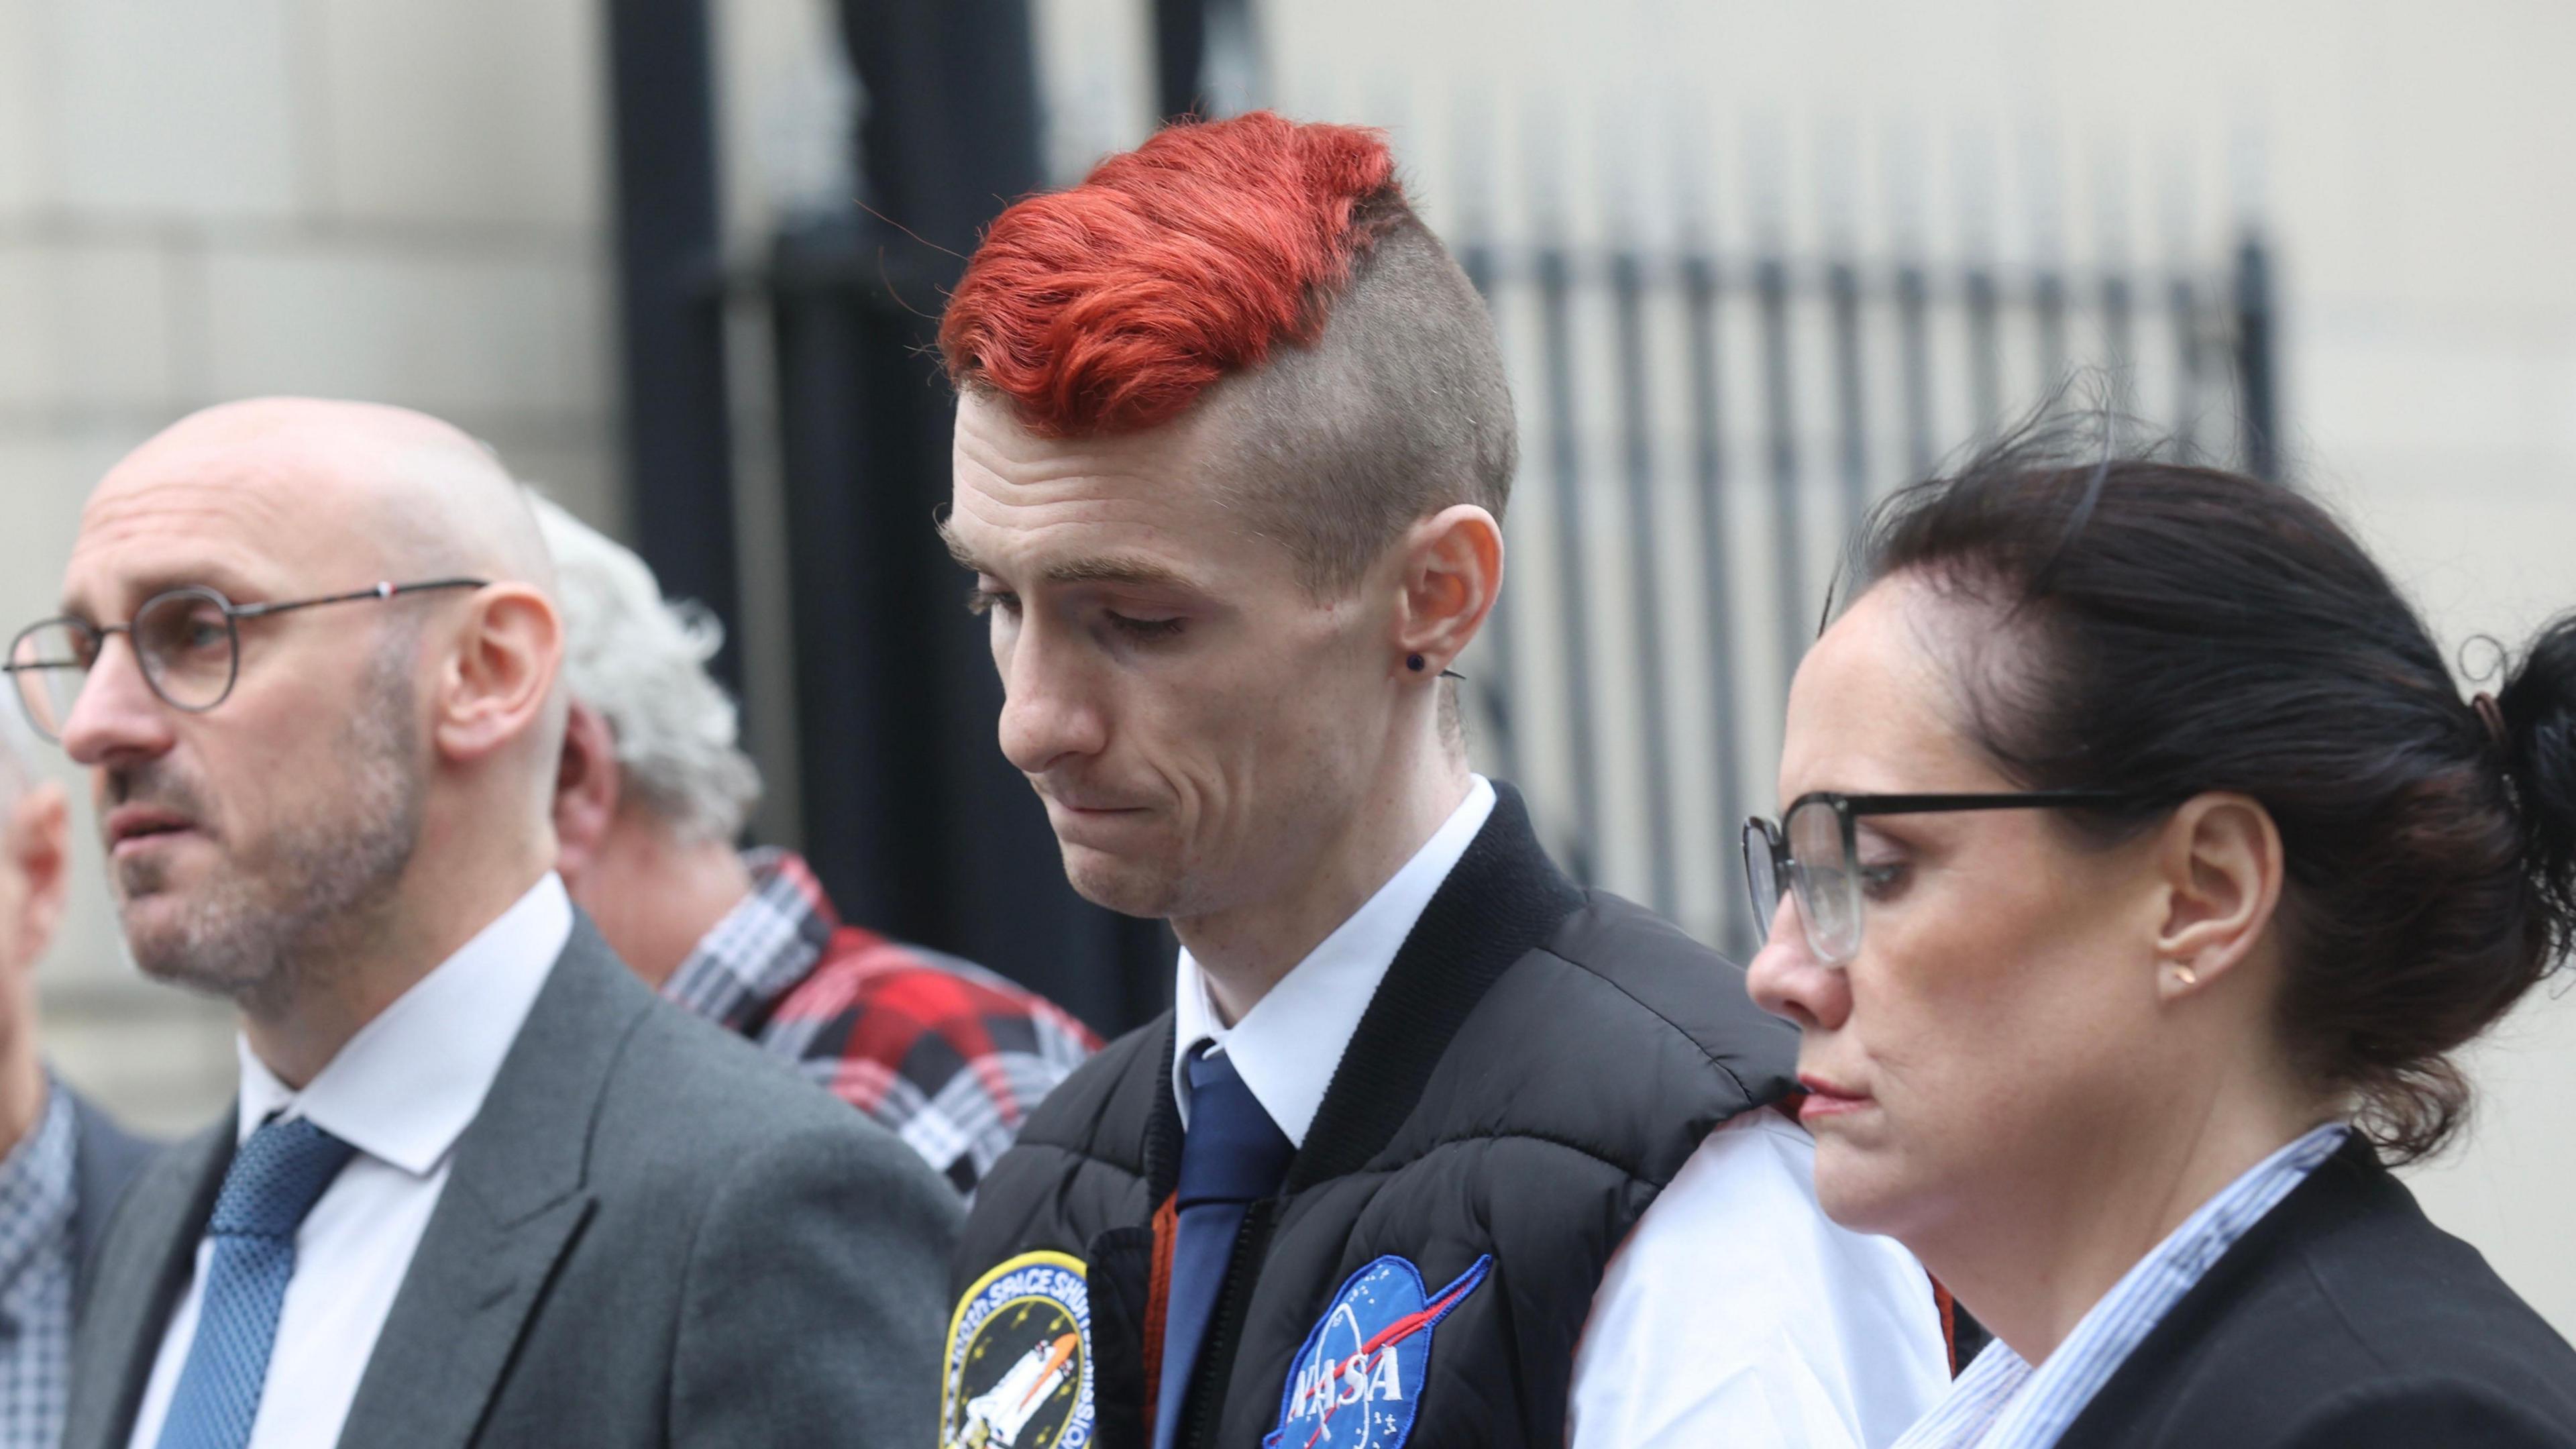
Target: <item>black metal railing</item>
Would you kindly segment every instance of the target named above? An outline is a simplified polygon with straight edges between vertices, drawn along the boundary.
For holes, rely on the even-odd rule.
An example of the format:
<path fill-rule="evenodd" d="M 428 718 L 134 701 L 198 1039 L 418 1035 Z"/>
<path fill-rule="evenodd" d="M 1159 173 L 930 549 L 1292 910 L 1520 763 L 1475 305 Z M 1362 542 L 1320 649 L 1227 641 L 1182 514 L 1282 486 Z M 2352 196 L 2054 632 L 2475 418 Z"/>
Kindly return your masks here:
<path fill-rule="evenodd" d="M 1734 877 L 1734 826 L 1768 794 L 1754 762 L 1769 760 L 1793 668 L 1814 633 L 1842 547 L 1875 499 L 2089 374 L 2115 415 L 2150 418 L 2178 446 L 2268 475 L 2277 467 L 2269 257 L 2251 238 L 2229 258 L 2162 272 L 1862 261 L 1505 245 L 1470 239 L 1458 254 L 1504 329 L 1529 444 L 1508 532 L 1532 569 L 1516 570 L 1487 635 L 1465 664 L 1479 766 L 1522 782 L 1559 857 L 1578 878 L 1628 892 L 1734 952 L 1756 944 Z"/>

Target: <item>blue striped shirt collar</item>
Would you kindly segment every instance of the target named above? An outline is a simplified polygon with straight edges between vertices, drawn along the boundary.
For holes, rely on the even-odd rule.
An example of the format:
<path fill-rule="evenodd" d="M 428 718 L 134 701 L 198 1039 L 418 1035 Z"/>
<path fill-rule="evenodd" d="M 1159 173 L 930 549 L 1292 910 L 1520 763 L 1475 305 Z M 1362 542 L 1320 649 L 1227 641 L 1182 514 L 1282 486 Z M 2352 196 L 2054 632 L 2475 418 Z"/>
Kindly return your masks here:
<path fill-rule="evenodd" d="M 2246 1232 L 2339 1148 L 2347 1128 L 2335 1123 L 2316 1128 L 2261 1161 L 2204 1204 L 2132 1269 L 2081 1320 L 2057 1350 L 2036 1370 L 1999 1339 L 1984 1349 L 1938 1405 L 1903 1436 L 1893 1449 L 2049 1449 L 2162 1318 Z"/>

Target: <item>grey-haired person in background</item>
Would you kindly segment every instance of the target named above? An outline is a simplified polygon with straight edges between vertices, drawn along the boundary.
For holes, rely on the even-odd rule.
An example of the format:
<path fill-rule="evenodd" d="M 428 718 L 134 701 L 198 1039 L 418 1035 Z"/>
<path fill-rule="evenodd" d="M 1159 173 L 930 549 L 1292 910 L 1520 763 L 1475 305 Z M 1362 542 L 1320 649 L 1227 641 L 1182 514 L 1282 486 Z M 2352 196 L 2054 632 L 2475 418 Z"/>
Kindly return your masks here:
<path fill-rule="evenodd" d="M 694 603 L 667 603 L 643 559 L 532 492 L 539 527 L 556 562 L 567 635 L 565 681 L 572 700 L 556 794 L 557 871 L 627 965 L 670 1000 L 758 1043 L 899 1136 L 962 1193 L 1011 1145 L 1028 1113 L 1099 1045 L 1078 1019 L 993 972 L 954 957 L 893 941 L 841 920 L 814 871 L 792 850 L 737 851 L 734 842 L 762 789 L 759 773 L 738 745 L 738 710 L 706 666 L 723 642 L 721 624 Z"/>

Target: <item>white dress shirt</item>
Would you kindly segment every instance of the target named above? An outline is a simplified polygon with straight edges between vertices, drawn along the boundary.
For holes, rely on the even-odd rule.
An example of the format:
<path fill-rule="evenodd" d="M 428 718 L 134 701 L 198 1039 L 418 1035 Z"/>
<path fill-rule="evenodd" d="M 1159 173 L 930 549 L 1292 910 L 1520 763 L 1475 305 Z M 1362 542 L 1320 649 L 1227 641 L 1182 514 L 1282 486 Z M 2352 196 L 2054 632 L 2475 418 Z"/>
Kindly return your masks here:
<path fill-rule="evenodd" d="M 1929 1278 L 1893 1240 L 1849 1233 L 1824 1218 L 1811 1188 L 1812 1145 L 1802 1130 L 1771 1112 L 1750 1113 L 1710 1135 L 1611 1258 L 1575 1358 L 1567 1438 L 1573 1449 L 1868 1449 L 1890 1444 L 1948 1388 L 1947 1356 Z M 1213 1042 L 1291 1143 L 1301 1147 L 1341 1057 L 1404 940 L 1492 813 L 1497 798 L 1489 781 L 1477 776 L 1465 801 L 1404 867 L 1231 1027 L 1222 1025 L 1197 962 L 1183 949 L 1176 986 L 1175 1096 L 1186 1126 L 1191 1090 L 1181 1067 L 1198 1041 Z"/>
<path fill-rule="evenodd" d="M 550 872 L 513 906 L 360 1030 L 300 1093 L 280 1082 L 241 1042 L 237 1134 L 242 1141 L 273 1115 L 304 1117 L 357 1150 L 299 1226 L 294 1275 L 288 1284 L 249 1449 L 332 1449 L 402 1281 L 447 1180 L 455 1144 L 479 1111 L 509 1049 L 573 930 L 573 909 L 560 879 Z M 212 1244 L 200 1241 L 193 1280 L 166 1328 L 129 1441 L 130 1449 L 155 1449 L 195 1333 Z"/>

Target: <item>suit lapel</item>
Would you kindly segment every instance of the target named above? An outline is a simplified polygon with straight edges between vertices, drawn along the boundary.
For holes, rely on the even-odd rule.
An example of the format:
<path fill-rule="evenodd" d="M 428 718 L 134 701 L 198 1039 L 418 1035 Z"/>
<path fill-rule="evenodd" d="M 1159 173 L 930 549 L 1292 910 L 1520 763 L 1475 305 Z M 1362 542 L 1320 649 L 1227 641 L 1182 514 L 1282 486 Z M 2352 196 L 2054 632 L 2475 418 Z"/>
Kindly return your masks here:
<path fill-rule="evenodd" d="M 458 1141 L 449 1180 L 420 1242 L 353 1401 L 338 1443 L 375 1449 L 459 1449 L 473 1442 L 557 1263 L 573 1242 L 595 1205 L 585 1183 L 591 1131 L 617 1053 L 638 1018 L 659 1006 L 582 919 L 507 1056 L 478 1116 Z"/>
<path fill-rule="evenodd" d="M 137 1177 L 108 1224 L 93 1275 L 84 1282 L 75 1336 L 75 1370 L 64 1439 L 65 1449 L 108 1449 L 125 1444 L 171 1315 L 193 1276 L 196 1251 L 235 1147 L 235 1113 L 229 1109 L 214 1125 L 159 1157 Z"/>

